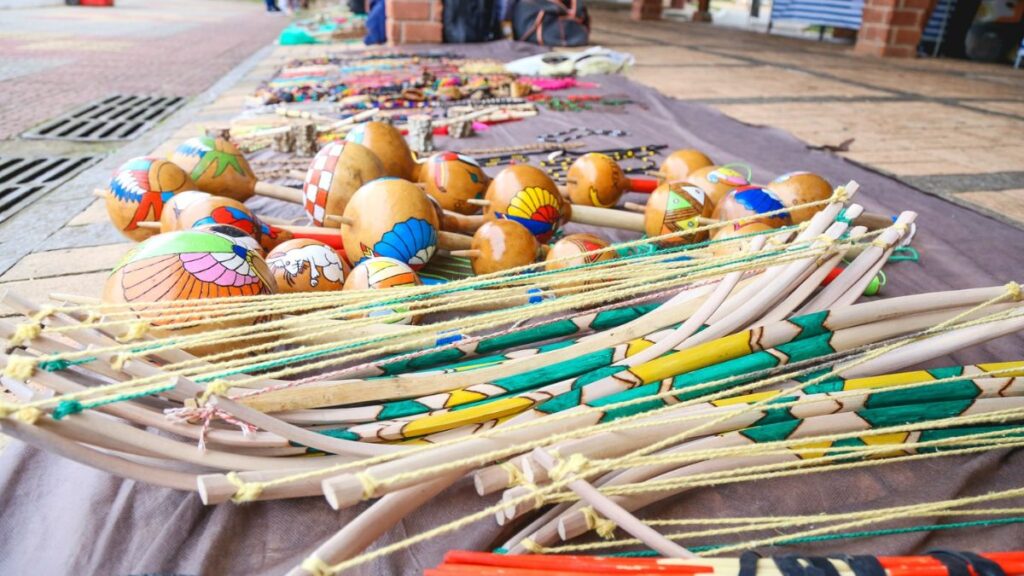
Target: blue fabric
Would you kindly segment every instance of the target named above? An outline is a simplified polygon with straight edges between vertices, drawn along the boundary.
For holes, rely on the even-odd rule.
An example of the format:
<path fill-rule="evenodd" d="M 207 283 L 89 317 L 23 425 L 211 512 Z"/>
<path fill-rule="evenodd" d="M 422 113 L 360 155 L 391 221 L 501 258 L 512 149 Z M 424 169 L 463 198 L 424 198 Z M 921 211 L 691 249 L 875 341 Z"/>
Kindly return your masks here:
<path fill-rule="evenodd" d="M 775 21 L 786 20 L 793 20 L 815 25 L 829 26 L 856 29 L 861 27 L 863 7 L 863 0 L 777 0 L 772 5 L 771 20 Z"/>
<path fill-rule="evenodd" d="M 382 44 L 387 41 L 386 22 L 385 0 L 371 0 L 371 4 L 366 22 L 367 33 L 364 39 L 364 43 L 368 45 L 377 44 Z"/>

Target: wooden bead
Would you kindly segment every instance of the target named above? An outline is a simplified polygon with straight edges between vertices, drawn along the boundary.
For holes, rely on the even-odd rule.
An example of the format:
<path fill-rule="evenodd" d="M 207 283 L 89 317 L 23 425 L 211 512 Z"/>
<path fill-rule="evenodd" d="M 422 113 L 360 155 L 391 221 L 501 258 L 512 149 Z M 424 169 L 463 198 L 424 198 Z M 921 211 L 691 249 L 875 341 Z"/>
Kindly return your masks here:
<path fill-rule="evenodd" d="M 405 288 L 417 286 L 423 284 L 418 276 L 408 265 L 395 259 L 384 257 L 373 257 L 364 260 L 352 269 L 344 283 L 344 290 L 352 290 Z M 371 317 L 382 316 L 396 312 L 402 312 L 408 310 L 405 306 L 392 309 L 371 311 L 367 316 Z M 396 319 L 386 319 L 390 322 L 401 324 L 414 324 L 421 320 L 419 316 Z"/>
<path fill-rule="evenodd" d="M 293 239 L 277 245 L 267 256 L 267 263 L 275 278 L 279 291 L 283 293 L 302 292 L 334 291 L 343 289 L 347 268 L 333 248 L 319 241 L 310 239 Z"/>
<path fill-rule="evenodd" d="M 682 149 L 674 151 L 666 157 L 659 169 L 660 175 L 669 181 L 680 180 L 685 180 L 693 172 L 698 169 L 713 165 L 712 160 L 702 152 L 694 149 Z"/>
<path fill-rule="evenodd" d="M 256 239 L 239 228 L 229 224 L 213 224 L 211 225 L 204 225 L 193 228 L 193 230 L 219 234 L 255 253 L 265 258 L 266 252 Z"/>
<path fill-rule="evenodd" d="M 396 259 L 408 265 L 415 271 L 427 263 L 436 250 L 440 225 L 436 211 L 428 197 L 419 187 L 408 181 L 396 178 L 380 178 L 363 186 L 354 194 L 346 207 L 343 216 L 351 223 L 341 226 L 342 240 L 348 261 L 355 264 L 366 258 L 383 256 Z"/>
<path fill-rule="evenodd" d="M 830 183 L 822 177 L 816 174 L 808 172 L 791 172 L 780 176 L 765 187 L 777 195 L 787 207 L 791 207 L 806 203 L 825 200 L 831 197 L 833 193 L 833 189 Z M 825 207 L 825 205 L 803 208 L 796 208 L 790 211 L 793 223 L 801 223 L 808 220 Z"/>
<path fill-rule="evenodd" d="M 598 153 L 588 153 L 581 156 L 574 161 L 567 172 L 567 189 L 572 203 L 577 204 L 606 208 L 615 206 L 624 191 L 628 190 L 629 184 L 620 166 L 609 156 Z"/>
<path fill-rule="evenodd" d="M 787 212 L 783 212 L 769 216 L 758 216 L 765 213 L 785 209 L 785 205 L 771 190 L 757 186 L 745 186 L 733 190 L 718 203 L 713 214 L 714 218 L 723 221 L 742 219 L 741 225 L 753 222 L 760 222 L 772 228 L 777 228 L 791 224 L 792 220 Z"/>
<path fill-rule="evenodd" d="M 480 166 L 473 158 L 452 152 L 440 152 L 433 155 L 420 166 L 419 177 L 424 186 L 425 191 L 445 209 L 467 215 L 479 212 L 479 207 L 465 202 L 469 199 L 481 199 L 486 191 L 489 179 Z"/>
<path fill-rule="evenodd" d="M 228 198 L 214 196 L 192 203 L 177 216 L 178 229 L 183 230 L 202 226 L 218 224 L 227 224 L 237 227 L 257 240 L 265 251 L 271 251 L 278 243 L 291 239 L 291 234 L 269 226 L 261 221 L 242 203 Z"/>
<path fill-rule="evenodd" d="M 206 333 L 212 330 L 248 326 L 258 322 L 255 318 L 237 318 L 192 326 L 187 323 L 207 319 L 210 315 L 198 309 L 190 316 L 193 308 L 183 307 L 171 311 L 147 309 L 146 303 L 251 296 L 272 294 L 277 291 L 276 283 L 263 259 L 257 254 L 218 234 L 190 230 L 161 234 L 143 242 L 129 252 L 108 278 L 103 293 L 103 302 L 110 304 L 130 304 L 135 316 L 149 324 L 151 334 L 158 337 Z M 235 338 L 221 343 L 186 348 L 189 352 L 200 355 L 217 353 L 254 344 L 256 340 Z M 172 318 L 171 313 L 184 313 L 182 317 Z"/>
<path fill-rule="evenodd" d="M 746 223 L 748 224 L 726 226 L 718 230 L 712 237 L 713 240 L 722 241 L 740 236 L 773 230 L 773 228 L 761 222 Z M 717 256 L 722 256 L 747 251 L 750 243 L 754 237 L 748 239 L 731 243 L 716 243 L 711 245 L 712 253 Z"/>
<path fill-rule="evenodd" d="M 470 259 L 475 274 L 488 274 L 527 265 L 536 261 L 539 245 L 535 237 L 523 225 L 511 220 L 494 220 L 484 223 L 474 234 L 470 249 L 478 253 Z"/>
<path fill-rule="evenodd" d="M 182 169 L 169 161 L 153 157 L 136 157 L 122 164 L 113 175 L 105 199 L 106 208 L 111 221 L 120 232 L 132 240 L 140 241 L 156 234 L 156 230 L 139 228 L 139 222 L 159 222 L 162 212 L 163 204 L 177 193 L 188 190 L 194 190 L 196 186 Z"/>
<path fill-rule="evenodd" d="M 714 208 L 703 189 L 682 181 L 669 181 L 659 185 L 651 195 L 644 211 L 644 226 L 647 237 L 654 237 L 672 233 L 696 230 L 702 226 L 701 219 L 710 217 Z M 691 234 L 672 237 L 658 242 L 663 246 L 672 246 L 704 241 L 708 236 L 707 230 Z"/>
<path fill-rule="evenodd" d="M 357 190 L 365 184 L 385 175 L 384 169 L 376 155 L 366 147 L 356 143 L 337 141 L 327 144 L 317 152 L 307 171 L 303 189 L 303 207 L 315 226 L 338 227 L 338 223 L 330 221 L 327 217 L 342 215 L 348 203 Z"/>
<path fill-rule="evenodd" d="M 714 166 L 706 166 L 695 170 L 686 177 L 686 181 L 703 189 L 708 195 L 710 202 L 714 207 L 729 192 L 736 187 L 749 185 L 748 180 L 738 172 L 728 167 Z"/>
<path fill-rule="evenodd" d="M 345 141 L 360 144 L 371 150 L 379 159 L 386 175 L 413 181 L 416 175 L 417 168 L 410 149 L 405 139 L 399 130 L 386 122 L 372 121 L 356 125 L 346 136 Z"/>
<path fill-rule="evenodd" d="M 609 243 L 597 235 L 586 233 L 578 233 L 565 236 L 556 242 L 547 253 L 545 260 L 545 269 L 550 271 L 559 269 L 615 259 L 618 255 L 613 251 L 609 251 L 598 254 L 587 254 L 608 247 Z M 557 261 L 567 257 L 568 260 Z"/>
<path fill-rule="evenodd" d="M 216 195 L 243 201 L 253 196 L 257 179 L 246 159 L 238 148 L 231 142 L 223 138 L 215 138 L 207 136 L 201 136 L 188 139 L 176 148 L 170 157 L 171 161 L 187 172 L 200 190 Z"/>
<path fill-rule="evenodd" d="M 547 242 L 558 229 L 562 219 L 566 214 L 565 205 L 554 182 L 540 169 L 527 165 L 514 165 L 504 169 L 491 181 L 486 194 L 486 199 L 489 203 L 485 210 L 484 215 L 486 220 L 503 219 L 513 220 L 525 226 L 541 242 Z"/>

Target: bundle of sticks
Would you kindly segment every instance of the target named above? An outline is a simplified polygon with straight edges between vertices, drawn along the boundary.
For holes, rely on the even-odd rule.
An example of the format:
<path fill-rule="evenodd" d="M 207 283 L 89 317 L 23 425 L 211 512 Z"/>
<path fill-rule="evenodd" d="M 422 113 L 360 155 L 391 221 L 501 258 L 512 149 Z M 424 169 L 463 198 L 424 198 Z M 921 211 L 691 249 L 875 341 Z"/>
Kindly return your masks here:
<path fill-rule="evenodd" d="M 887 227 L 872 232 L 851 222 L 861 213 L 851 182 L 804 225 L 660 249 L 670 234 L 613 246 L 622 256 L 559 268 L 542 263 L 404 291 L 358 290 L 123 304 L 78 299 L 42 306 L 6 292 L 0 300 L 26 318 L 19 323 L 0 319 L 5 387 L 21 399 L 0 404 L 0 432 L 118 476 L 199 494 L 207 504 L 320 496 L 335 509 L 377 500 L 333 537 L 315 547 L 293 574 L 338 574 L 490 518 L 518 529 L 501 547 L 512 553 L 562 553 L 639 546 L 671 558 L 691 558 L 707 531 L 668 533 L 657 528 L 695 521 L 639 518 L 637 512 L 696 488 L 1009 449 L 1023 444 L 1024 390 L 1015 379 L 1024 368 L 1022 359 L 926 371 L 906 371 L 920 362 L 1024 329 L 1018 284 L 856 302 L 917 217 L 906 211 Z M 799 516 L 742 519 L 721 534 L 759 533 L 759 537 L 698 550 L 701 554 L 722 554 L 919 517 L 979 515 L 991 522 L 1008 521 L 1024 487 L 978 496 L 807 519 Z M 365 551 L 397 522 L 468 475 L 481 495 L 502 493 L 500 500 L 430 530 Z M 151 282 L 172 282 L 155 263 L 118 273 L 126 290 Z M 159 262 L 197 262 L 198 255 L 164 253 Z M 573 539 L 595 532 L 608 540 L 578 544 Z M 716 243 L 743 247 L 715 253 Z"/>

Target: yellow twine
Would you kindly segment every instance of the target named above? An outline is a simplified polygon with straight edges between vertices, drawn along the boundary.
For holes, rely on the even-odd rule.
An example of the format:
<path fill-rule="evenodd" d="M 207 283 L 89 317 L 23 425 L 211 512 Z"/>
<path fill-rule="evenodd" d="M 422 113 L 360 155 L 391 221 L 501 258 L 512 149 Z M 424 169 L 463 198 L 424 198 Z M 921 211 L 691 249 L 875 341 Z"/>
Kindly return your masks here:
<path fill-rule="evenodd" d="M 14 415 L 18 420 L 31 425 L 35 424 L 43 414 L 42 410 L 30 406 L 21 409 L 14 413 Z"/>
<path fill-rule="evenodd" d="M 589 463 L 588 459 L 580 453 L 573 453 L 568 459 L 559 459 L 554 467 L 549 470 L 549 476 L 555 480 L 560 480 L 569 475 L 575 476 L 588 467 Z"/>
<path fill-rule="evenodd" d="M 617 526 L 614 521 L 601 516 L 594 510 L 592 506 L 585 506 L 578 511 L 583 515 L 588 530 L 593 530 L 602 538 L 606 540 L 614 538 L 614 532 Z"/>
<path fill-rule="evenodd" d="M 121 336 L 117 337 L 117 342 L 125 343 L 135 341 L 141 339 L 147 332 L 149 328 L 149 323 L 145 321 L 136 321 L 129 325 L 129 328 L 127 332 Z"/>
<path fill-rule="evenodd" d="M 508 486 L 517 486 L 526 483 L 526 480 L 525 476 L 518 466 L 516 466 L 512 461 L 500 463 L 499 467 L 507 473 L 508 477 Z"/>
<path fill-rule="evenodd" d="M 372 475 L 364 471 L 358 473 L 355 475 L 362 487 L 362 499 L 365 500 L 373 498 L 377 491 L 379 485 Z"/>
<path fill-rule="evenodd" d="M 1022 301 L 1022 289 L 1020 285 L 1016 282 L 1011 281 L 1005 285 L 1009 298 L 1014 301 Z"/>
<path fill-rule="evenodd" d="M 543 553 L 544 547 L 539 544 L 535 541 L 529 538 L 525 538 L 518 544 L 528 551 L 535 554 Z"/>
<path fill-rule="evenodd" d="M 120 372 L 123 368 L 125 363 L 130 359 L 130 354 L 116 354 L 111 360 L 110 364 L 112 369 Z"/>
<path fill-rule="evenodd" d="M 304 560 L 301 564 L 301 568 L 307 572 L 312 576 L 328 576 L 332 573 L 329 565 L 317 556 L 311 555 Z"/>
<path fill-rule="evenodd" d="M 9 338 L 9 345 L 12 347 L 20 346 L 35 339 L 41 334 L 43 327 L 41 323 L 37 322 L 25 322 L 17 325 L 12 336 Z"/>
<path fill-rule="evenodd" d="M 28 356 L 9 356 L 4 371 L 5 376 L 21 381 L 25 381 L 34 375 L 36 366 L 36 359 Z"/>
<path fill-rule="evenodd" d="M 206 388 L 199 397 L 198 402 L 199 405 L 205 405 L 211 396 L 215 395 L 220 396 L 226 396 L 232 386 L 227 380 L 216 380 L 206 384 Z"/>
<path fill-rule="evenodd" d="M 262 485 L 258 483 L 250 483 L 246 482 L 235 472 L 230 472 L 226 475 L 226 479 L 237 488 L 231 500 L 237 503 L 242 503 L 252 501 L 258 498 L 262 492 Z"/>

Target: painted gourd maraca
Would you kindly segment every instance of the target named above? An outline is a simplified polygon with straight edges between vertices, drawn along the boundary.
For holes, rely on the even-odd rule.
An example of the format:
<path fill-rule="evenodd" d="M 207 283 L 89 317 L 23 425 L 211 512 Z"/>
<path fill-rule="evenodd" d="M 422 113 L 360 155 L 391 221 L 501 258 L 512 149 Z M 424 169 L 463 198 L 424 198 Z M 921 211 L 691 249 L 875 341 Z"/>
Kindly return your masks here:
<path fill-rule="evenodd" d="M 256 177 L 246 159 L 233 143 L 223 138 L 201 136 L 188 139 L 177 147 L 171 155 L 171 161 L 187 172 L 200 190 L 216 195 L 243 201 L 253 196 L 257 182 Z"/>
<path fill-rule="evenodd" d="M 183 229 L 179 222 L 180 215 L 190 206 L 198 202 L 207 200 L 213 197 L 211 194 L 199 191 L 185 191 L 174 195 L 164 204 L 160 219 L 160 227 L 161 231 L 171 231 Z"/>
<path fill-rule="evenodd" d="M 393 258 L 381 257 L 375 257 L 364 260 L 352 269 L 344 283 L 344 290 L 352 290 L 406 288 L 418 286 L 423 284 L 417 274 L 406 264 Z M 401 306 L 394 308 L 374 310 L 365 315 L 371 317 L 379 317 L 386 322 L 401 324 L 411 324 L 418 323 L 420 316 L 411 316 L 387 318 L 390 314 L 407 312 L 408 308 Z"/>
<path fill-rule="evenodd" d="M 132 240 L 141 241 L 157 233 L 156 230 L 138 227 L 139 222 L 156 222 L 160 220 L 164 203 L 174 195 L 182 191 L 195 189 L 195 185 L 183 170 L 171 162 L 153 157 L 138 157 L 127 161 L 119 167 L 112 177 L 105 199 L 106 208 L 111 221 L 120 232 Z"/>
<path fill-rule="evenodd" d="M 319 150 L 308 168 L 303 188 L 303 203 L 306 212 L 315 226 L 338 227 L 338 223 L 329 220 L 326 216 L 340 216 L 354 193 L 366 183 L 386 175 L 381 162 L 371 150 L 357 143 L 335 141 L 327 144 Z"/>
<path fill-rule="evenodd" d="M 382 256 L 396 259 L 416 270 L 426 264 L 435 252 L 438 242 L 439 223 L 437 213 L 427 195 L 416 185 L 408 181 L 396 178 L 380 178 L 364 185 L 353 195 L 344 212 L 346 223 L 341 226 L 341 237 L 349 263 L 357 264 L 365 258 Z"/>
<path fill-rule="evenodd" d="M 210 319 L 201 309 L 184 307 L 169 309 L 155 309 L 146 305 L 155 302 L 194 301 L 198 304 L 208 298 L 247 297 L 276 293 L 276 282 L 261 256 L 218 234 L 189 230 L 173 232 L 152 237 L 130 250 L 107 278 L 102 299 L 106 304 L 129 304 L 134 315 L 149 324 L 151 334 L 158 337 L 185 334 L 207 333 L 212 330 L 249 326 L 258 321 L 255 317 L 237 318 L 193 325 L 188 323 Z M 188 351 L 197 354 L 211 354 L 229 350 L 234 346 L 248 346 L 256 341 L 236 338 L 224 343 L 188 347 Z"/>
<path fill-rule="evenodd" d="M 363 145 L 374 153 L 379 159 L 386 175 L 409 180 L 414 180 L 418 169 L 405 139 L 397 128 L 385 122 L 372 121 L 356 125 L 346 136 L 344 140 Z"/>
<path fill-rule="evenodd" d="M 574 161 L 567 172 L 567 188 L 569 196 L 573 204 L 585 205 L 606 208 L 614 206 L 618 201 L 624 191 L 628 189 L 629 184 L 620 166 L 610 157 L 604 154 L 596 153 L 588 153 L 581 156 Z"/>
<path fill-rule="evenodd" d="M 226 224 L 234 226 L 244 231 L 258 241 L 265 251 L 270 251 L 279 243 L 293 238 L 289 232 L 270 227 L 261 221 L 242 203 L 228 198 L 212 196 L 210 198 L 193 202 L 178 215 L 177 219 L 178 229 L 182 230 L 197 227 L 218 224 Z"/>
<path fill-rule="evenodd" d="M 420 181 L 424 184 L 425 191 L 445 209 L 467 215 L 479 212 L 479 207 L 465 202 L 469 199 L 481 199 L 486 191 L 489 179 L 480 166 L 473 158 L 453 152 L 437 152 L 429 157 L 419 170 Z"/>
<path fill-rule="evenodd" d="M 208 224 L 198 226 L 192 229 L 198 231 L 213 233 L 221 235 L 255 253 L 265 258 L 266 251 L 263 246 L 253 237 L 238 227 L 228 224 Z"/>
<path fill-rule="evenodd" d="M 612 250 L 599 253 L 591 253 L 608 247 L 609 243 L 597 235 L 586 233 L 578 233 L 564 236 L 552 245 L 545 258 L 545 270 L 554 270 L 615 259 L 618 255 Z"/>
<path fill-rule="evenodd" d="M 485 197 L 488 203 L 483 215 L 487 220 L 502 219 L 513 220 L 525 226 L 541 242 L 547 242 L 557 230 L 565 213 L 562 199 L 554 182 L 540 169 L 527 165 L 515 165 L 504 168 L 491 182 Z"/>
<path fill-rule="evenodd" d="M 740 219 L 740 225 L 754 222 L 760 222 L 772 228 L 777 228 L 792 224 L 790 215 L 785 211 L 786 207 L 780 199 L 769 189 L 757 186 L 743 186 L 730 191 L 716 206 L 712 217 L 722 221 L 730 221 Z M 778 213 L 766 216 L 760 215 L 771 212 Z"/>
<path fill-rule="evenodd" d="M 766 186 L 780 198 L 786 206 L 791 208 L 797 205 L 829 199 L 833 193 L 833 189 L 830 183 L 822 177 L 816 174 L 808 172 L 791 172 L 778 177 Z M 793 208 L 790 212 L 794 224 L 798 224 L 810 219 L 818 212 L 823 209 L 824 205 L 812 206 L 814 207 Z"/>
<path fill-rule="evenodd" d="M 755 234 L 761 232 L 765 232 L 775 229 L 761 222 L 753 222 L 744 224 L 724 226 L 717 231 L 712 236 L 713 243 L 710 246 L 712 253 L 716 256 L 723 256 L 745 251 L 754 237 L 735 242 L 726 243 L 723 241 L 736 237 Z"/>
<path fill-rule="evenodd" d="M 299 238 L 287 241 L 280 244 L 267 255 L 266 261 L 275 278 L 280 293 L 328 291 L 342 290 L 345 280 L 346 268 L 336 251 L 328 245 L 316 240 Z"/>
<path fill-rule="evenodd" d="M 658 186 L 649 198 L 644 214 L 644 225 L 647 236 L 652 237 L 681 232 L 693 231 L 702 227 L 701 218 L 711 217 L 714 206 L 708 201 L 707 194 L 703 189 L 682 181 L 666 181 Z M 689 234 L 683 234 L 658 241 L 661 246 L 672 246 L 704 241 L 709 233 L 705 230 Z"/>
<path fill-rule="evenodd" d="M 706 166 L 695 170 L 686 177 L 686 181 L 699 187 L 705 191 L 712 206 L 716 206 L 721 199 L 733 189 L 740 186 L 746 186 L 750 184 L 740 173 L 730 168 L 721 166 Z"/>
<path fill-rule="evenodd" d="M 712 160 L 702 152 L 694 149 L 683 149 L 674 151 L 668 155 L 659 168 L 659 174 L 668 181 L 685 180 L 693 172 L 698 169 L 713 165 Z"/>
<path fill-rule="evenodd" d="M 493 273 L 535 263 L 540 246 L 533 234 L 522 225 L 512 220 L 494 220 L 483 223 L 473 236 L 471 249 L 477 253 L 470 259 L 474 273 L 479 275 Z"/>

